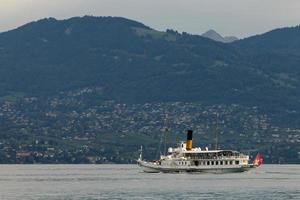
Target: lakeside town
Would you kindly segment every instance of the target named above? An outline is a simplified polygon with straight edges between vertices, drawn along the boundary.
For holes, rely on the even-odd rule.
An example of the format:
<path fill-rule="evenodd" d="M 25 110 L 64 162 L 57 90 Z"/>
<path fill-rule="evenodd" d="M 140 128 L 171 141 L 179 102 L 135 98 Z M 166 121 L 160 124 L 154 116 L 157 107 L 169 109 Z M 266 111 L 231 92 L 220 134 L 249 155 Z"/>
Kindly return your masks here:
<path fill-rule="evenodd" d="M 228 105 L 206 105 L 198 103 L 171 102 L 167 103 L 126 104 L 110 100 L 102 100 L 98 98 L 101 94 L 101 88 L 85 88 L 74 91 L 60 94 L 48 99 L 41 99 L 37 97 L 9 96 L 0 100 L 0 163 L 135 163 L 140 145 L 144 145 L 146 158 L 155 159 L 158 155 L 165 115 L 168 115 L 169 139 L 169 145 L 172 146 L 185 138 L 185 130 L 193 129 L 195 133 L 195 145 L 214 148 L 215 138 L 217 134 L 219 148 L 238 150 L 252 154 L 260 151 L 266 163 L 300 163 L 300 129 L 276 125 L 272 117 L 262 113 L 258 107 L 248 107 L 234 104 Z"/>

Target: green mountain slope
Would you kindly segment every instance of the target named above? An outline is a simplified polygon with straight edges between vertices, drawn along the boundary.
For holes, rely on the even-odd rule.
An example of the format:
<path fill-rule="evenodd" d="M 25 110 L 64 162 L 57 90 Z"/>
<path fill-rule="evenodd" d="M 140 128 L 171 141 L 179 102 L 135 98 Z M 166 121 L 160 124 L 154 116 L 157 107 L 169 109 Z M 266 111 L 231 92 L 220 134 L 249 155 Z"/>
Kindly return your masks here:
<path fill-rule="evenodd" d="M 286 108 L 299 110 L 299 99 L 300 95 L 299 91 L 300 81 L 300 42 L 300 26 L 295 27 L 276 29 L 261 35 L 258 35 L 231 43 L 240 53 L 246 61 L 252 65 L 258 70 L 259 70 L 273 82 L 275 86 L 284 89 L 279 97 L 280 101 L 279 107 Z M 287 99 L 281 98 L 285 95 L 287 95 Z"/>
<path fill-rule="evenodd" d="M 291 93 L 285 85 L 276 84 L 272 78 L 242 55 L 235 47 L 211 41 L 202 37 L 186 34 L 179 34 L 173 31 L 163 32 L 156 31 L 137 22 L 121 18 L 105 17 L 101 18 L 91 17 L 84 17 L 60 21 L 50 18 L 31 23 L 14 30 L 0 34 L 0 43 L 1 55 L 0 59 L 1 71 L 0 76 L 1 88 L 0 94 L 5 95 L 12 92 L 39 95 L 47 95 L 80 87 L 95 86 L 103 88 L 103 99 L 114 99 L 130 103 L 172 101 L 199 101 L 211 103 L 237 103 L 251 105 L 263 104 L 268 106 L 270 102 L 278 105 L 284 101 L 290 101 L 284 98 Z"/>

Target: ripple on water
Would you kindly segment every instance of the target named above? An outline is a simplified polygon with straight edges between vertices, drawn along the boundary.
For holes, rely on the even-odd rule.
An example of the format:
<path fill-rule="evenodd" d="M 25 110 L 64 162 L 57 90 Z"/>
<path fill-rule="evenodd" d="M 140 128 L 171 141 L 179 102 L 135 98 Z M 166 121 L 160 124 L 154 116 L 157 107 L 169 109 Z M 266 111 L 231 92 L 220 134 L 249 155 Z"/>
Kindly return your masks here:
<path fill-rule="evenodd" d="M 53 200 L 70 199 L 74 200 L 91 199 L 189 199 L 261 199 L 265 200 L 282 199 L 300 199 L 300 165 L 265 165 L 257 170 L 244 173 L 230 174 L 154 174 L 140 173 L 140 169 L 135 165 L 2 165 L 0 168 L 0 199 L 14 199 L 35 200 L 46 199 Z"/>

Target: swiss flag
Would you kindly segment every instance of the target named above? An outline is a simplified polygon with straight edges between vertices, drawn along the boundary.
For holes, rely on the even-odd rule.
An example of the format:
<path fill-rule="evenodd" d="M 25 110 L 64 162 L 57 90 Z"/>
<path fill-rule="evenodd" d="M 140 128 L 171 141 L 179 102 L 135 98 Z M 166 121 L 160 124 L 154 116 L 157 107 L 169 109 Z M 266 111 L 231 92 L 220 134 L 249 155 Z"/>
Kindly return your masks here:
<path fill-rule="evenodd" d="M 256 156 L 255 160 L 253 161 L 253 165 L 257 167 L 259 167 L 261 164 L 262 166 L 263 160 L 260 154 L 258 153 Z"/>

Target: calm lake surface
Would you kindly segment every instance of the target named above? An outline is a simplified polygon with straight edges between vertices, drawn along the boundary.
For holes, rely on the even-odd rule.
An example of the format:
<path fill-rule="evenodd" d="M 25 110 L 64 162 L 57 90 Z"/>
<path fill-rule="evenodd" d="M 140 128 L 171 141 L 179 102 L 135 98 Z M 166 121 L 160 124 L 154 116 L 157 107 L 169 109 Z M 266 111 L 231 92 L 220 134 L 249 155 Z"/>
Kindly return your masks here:
<path fill-rule="evenodd" d="M 260 168 L 253 171 L 243 173 L 233 174 L 152 174 L 142 173 L 136 165 L 0 165 L 0 200 L 7 200 L 13 199 L 24 200 L 30 200 L 51 199 L 49 200 L 94 199 L 248 199 L 261 199 L 265 200 L 270 199 L 300 199 L 300 165 L 264 165 Z"/>

